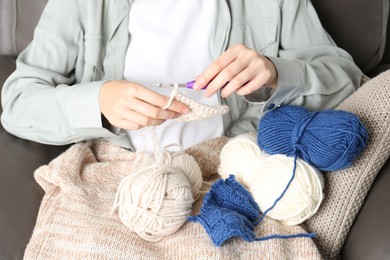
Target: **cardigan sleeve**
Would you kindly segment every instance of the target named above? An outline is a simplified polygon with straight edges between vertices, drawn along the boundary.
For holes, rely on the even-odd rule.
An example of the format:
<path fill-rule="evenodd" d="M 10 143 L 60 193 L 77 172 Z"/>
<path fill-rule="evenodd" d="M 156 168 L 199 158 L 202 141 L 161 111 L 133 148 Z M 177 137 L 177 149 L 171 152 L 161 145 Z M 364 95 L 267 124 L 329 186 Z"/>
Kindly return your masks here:
<path fill-rule="evenodd" d="M 61 145 L 98 137 L 110 137 L 115 135 L 102 126 L 101 115 L 99 105 L 99 99 L 100 91 L 103 81 L 88 82 L 75 84 L 75 69 L 79 53 L 79 41 L 83 40 L 81 24 L 78 15 L 78 7 L 76 1 L 49 0 L 34 33 L 34 39 L 30 44 L 18 57 L 16 70 L 6 81 L 2 90 L 2 101 L 3 111 L 1 119 L 4 128 L 9 132 L 22 138 L 48 144 Z"/>

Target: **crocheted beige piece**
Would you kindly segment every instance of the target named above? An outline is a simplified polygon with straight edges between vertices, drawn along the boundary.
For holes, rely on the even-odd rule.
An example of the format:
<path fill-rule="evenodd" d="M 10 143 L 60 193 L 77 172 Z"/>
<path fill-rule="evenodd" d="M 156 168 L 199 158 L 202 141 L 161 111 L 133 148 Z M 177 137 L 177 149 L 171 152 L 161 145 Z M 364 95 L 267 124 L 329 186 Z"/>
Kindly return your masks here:
<path fill-rule="evenodd" d="M 215 106 L 209 106 L 195 101 L 180 93 L 178 93 L 175 98 L 179 101 L 187 105 L 188 105 L 191 110 L 191 112 L 190 113 L 181 115 L 179 118 L 176 118 L 177 121 L 197 121 L 206 119 L 225 114 L 229 111 L 229 107 L 225 105 Z"/>
<path fill-rule="evenodd" d="M 179 92 L 179 87 L 176 83 L 172 90 L 171 94 L 170 99 L 163 109 L 167 109 L 170 105 L 173 99 L 175 99 L 185 104 L 189 107 L 191 111 L 187 114 L 183 114 L 179 117 L 174 120 L 185 122 L 205 120 L 206 119 L 221 115 L 226 113 L 231 109 L 225 105 L 221 105 L 211 106 L 200 103 L 186 96 Z"/>
<path fill-rule="evenodd" d="M 201 224 L 187 221 L 176 233 L 165 237 L 159 242 L 148 242 L 142 239 L 123 224 L 117 216 L 110 214 L 111 209 L 119 182 L 132 171 L 136 154 L 101 141 L 92 143 L 82 143 L 74 145 L 50 163 L 37 169 L 34 176 L 46 193 L 42 201 L 34 231 L 25 253 L 25 259 L 140 259 L 144 260 L 153 259 L 168 259 L 172 260 L 197 259 L 322 259 L 313 240 L 308 238 L 280 239 L 249 243 L 238 238 L 234 238 L 228 241 L 221 247 L 215 247 Z M 205 181 L 215 181 L 218 177 L 218 170 L 220 151 L 228 139 L 221 137 L 197 145 L 185 151 L 194 157 L 200 166 Z M 301 226 L 286 227 L 273 220 L 266 218 L 255 230 L 257 236 L 263 236 L 273 234 L 292 234 L 306 232 Z M 203 196 L 193 204 L 193 214 L 198 214 L 203 201 Z"/>
<path fill-rule="evenodd" d="M 339 258 L 339 254 L 351 227 L 375 178 L 379 171 L 390 156 L 390 70 L 367 82 L 356 92 L 338 106 L 337 109 L 349 111 L 359 116 L 363 123 L 367 127 L 369 134 L 369 140 L 366 149 L 354 163 L 351 167 L 338 171 L 325 173 L 325 198 L 318 212 L 310 219 L 306 223 L 309 230 L 316 233 L 318 236 L 315 240 L 322 254 L 325 259 L 335 259 Z"/>

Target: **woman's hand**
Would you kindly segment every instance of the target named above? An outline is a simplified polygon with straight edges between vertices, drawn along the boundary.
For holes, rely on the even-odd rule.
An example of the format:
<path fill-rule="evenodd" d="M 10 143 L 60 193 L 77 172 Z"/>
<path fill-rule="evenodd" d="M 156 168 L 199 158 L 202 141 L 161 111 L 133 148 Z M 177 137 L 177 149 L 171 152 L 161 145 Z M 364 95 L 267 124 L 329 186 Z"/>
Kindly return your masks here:
<path fill-rule="evenodd" d="M 276 69 L 274 65 L 271 61 L 254 50 L 248 48 L 240 43 L 230 48 L 217 59 L 200 75 L 196 79 L 194 89 L 198 90 L 201 89 L 208 84 L 204 96 L 209 97 L 216 93 L 220 89 L 222 89 L 221 94 L 222 97 L 227 97 L 235 92 L 239 95 L 247 95 L 254 92 L 264 86 L 276 88 L 278 77 Z"/>
<path fill-rule="evenodd" d="M 153 126 L 161 124 L 166 120 L 175 118 L 184 113 L 188 113 L 190 110 L 186 105 L 174 100 L 168 109 L 164 110 L 163 107 L 168 103 L 169 97 L 157 93 L 141 85 L 124 80 L 122 81 L 109 81 L 103 84 L 100 94 L 100 108 L 101 112 L 111 124 L 120 128 L 131 130 L 139 129 L 145 126 Z"/>

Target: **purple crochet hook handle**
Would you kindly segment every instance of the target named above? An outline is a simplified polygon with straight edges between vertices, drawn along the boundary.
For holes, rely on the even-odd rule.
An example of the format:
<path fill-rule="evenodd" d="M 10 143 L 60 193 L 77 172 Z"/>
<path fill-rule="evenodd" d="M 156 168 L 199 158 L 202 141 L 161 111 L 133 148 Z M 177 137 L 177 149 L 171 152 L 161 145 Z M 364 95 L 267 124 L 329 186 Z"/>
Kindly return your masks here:
<path fill-rule="evenodd" d="M 193 88 L 195 81 L 196 80 L 193 80 L 186 83 L 186 88 L 193 89 Z M 202 90 L 207 88 L 208 84 L 202 88 Z"/>

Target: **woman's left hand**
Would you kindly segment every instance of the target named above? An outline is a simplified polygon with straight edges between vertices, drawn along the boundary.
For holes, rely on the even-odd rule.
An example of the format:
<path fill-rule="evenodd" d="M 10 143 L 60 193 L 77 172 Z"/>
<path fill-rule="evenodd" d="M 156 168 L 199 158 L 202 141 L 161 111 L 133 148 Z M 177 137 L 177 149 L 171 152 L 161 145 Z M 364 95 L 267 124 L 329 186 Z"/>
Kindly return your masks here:
<path fill-rule="evenodd" d="M 264 86 L 276 88 L 278 77 L 276 69 L 273 63 L 267 58 L 263 56 L 256 51 L 241 44 L 239 44 L 230 48 L 217 59 L 201 74 L 197 78 L 193 89 L 198 90 L 203 88 L 207 85 L 204 96 L 208 97 L 212 96 L 221 88 L 221 97 L 227 97 L 235 92 L 239 95 L 247 95 L 254 92 Z"/>

